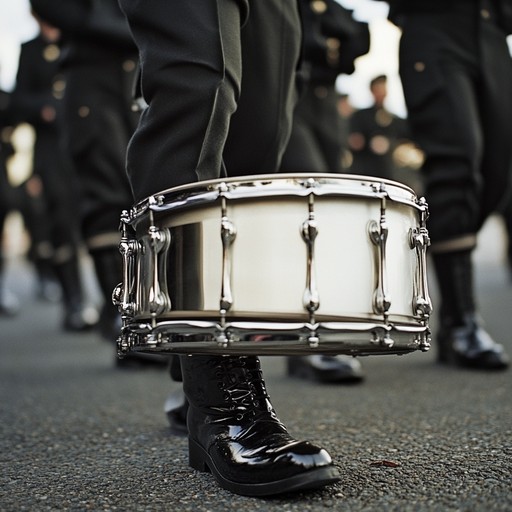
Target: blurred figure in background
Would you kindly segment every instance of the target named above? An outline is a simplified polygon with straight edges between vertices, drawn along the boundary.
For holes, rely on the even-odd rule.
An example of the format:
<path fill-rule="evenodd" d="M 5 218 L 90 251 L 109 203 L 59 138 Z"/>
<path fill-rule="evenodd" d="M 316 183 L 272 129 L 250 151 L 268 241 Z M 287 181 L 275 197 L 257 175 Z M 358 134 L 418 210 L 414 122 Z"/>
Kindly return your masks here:
<path fill-rule="evenodd" d="M 373 99 L 373 103 L 370 107 L 357 110 L 352 114 L 349 124 L 349 147 L 352 154 L 352 161 L 350 172 L 357 174 L 369 175 L 387 179 L 395 179 L 395 169 L 394 152 L 398 145 L 410 138 L 408 126 L 406 120 L 390 112 L 385 105 L 385 100 L 387 96 L 387 75 L 378 75 L 371 80 L 369 86 Z"/>
<path fill-rule="evenodd" d="M 14 316 L 19 310 L 19 301 L 6 286 L 6 259 L 4 253 L 4 243 L 5 223 L 8 213 L 17 206 L 14 200 L 14 191 L 9 181 L 7 171 L 7 161 L 14 152 L 11 142 L 12 125 L 11 106 L 11 95 L 5 91 L 0 90 L 0 315 Z"/>
<path fill-rule="evenodd" d="M 96 324 L 98 315 L 95 309 L 87 305 L 82 283 L 80 259 L 80 220 L 75 207 L 80 203 L 80 189 L 70 159 L 62 146 L 61 135 L 63 129 L 61 104 L 64 91 L 64 80 L 58 76 L 60 50 L 59 45 L 60 31 L 36 17 L 40 28 L 39 36 L 22 44 L 15 87 L 12 97 L 12 110 L 17 122 L 30 124 L 36 133 L 33 155 L 32 175 L 23 186 L 26 192 L 24 214 L 31 238 L 33 260 L 36 266 L 42 287 L 48 286 L 54 274 L 62 290 L 63 326 L 64 330 L 77 331 L 88 329 Z"/>
<path fill-rule="evenodd" d="M 136 126 L 139 114 L 133 110 L 133 85 L 137 69 L 137 51 L 127 24 L 116 0 L 97 2 L 90 0 L 31 0 L 32 7 L 38 15 L 61 30 L 63 55 L 61 65 L 66 81 L 65 106 L 66 146 L 72 158 L 81 186 L 81 211 L 83 239 L 92 258 L 103 298 L 103 306 L 100 317 L 100 333 L 105 340 L 112 342 L 113 350 L 120 328 L 120 315 L 112 301 L 113 288 L 122 281 L 119 248 L 120 234 L 118 230 L 120 213 L 131 206 L 133 198 L 126 174 L 125 161 L 127 144 Z M 149 358 L 131 356 L 122 360 L 116 360 L 118 365 L 129 365 Z M 167 359 L 157 358 L 163 362 Z"/>
<path fill-rule="evenodd" d="M 340 138 L 341 142 L 341 172 L 345 173 L 349 172 L 353 157 L 349 147 L 350 123 L 351 117 L 356 110 L 351 102 L 348 93 L 338 93 L 337 106 L 341 128 Z"/>
<path fill-rule="evenodd" d="M 510 134 L 512 130 L 512 61 L 507 43 L 507 35 L 512 32 L 512 3 L 508 0 L 391 0 L 389 17 L 402 31 L 399 53 L 400 71 L 410 123 L 415 139 L 425 154 L 423 169 L 425 192 L 430 211 L 428 227 L 432 243 L 430 250 L 440 290 L 439 329 L 437 335 L 438 361 L 445 364 L 487 370 L 506 369 L 509 365 L 509 359 L 501 345 L 495 342 L 485 330 L 479 316 L 473 281 L 473 267 L 472 256 L 480 229 L 490 214 L 498 210 L 510 200 L 512 149 Z"/>
<path fill-rule="evenodd" d="M 350 10 L 346 9 L 334 0 L 300 0 L 304 31 L 304 43 L 302 68 L 303 86 L 304 90 L 294 111 L 292 132 L 281 163 L 280 172 L 337 173 L 342 172 L 343 130 L 343 120 L 338 113 L 338 94 L 335 87 L 336 80 L 340 74 L 352 74 L 355 69 L 354 60 L 368 52 L 370 47 L 370 36 L 367 24 L 354 19 Z M 287 371 L 290 376 L 328 382 L 360 382 L 364 377 L 360 361 L 350 356 L 333 356 L 312 355 L 287 357 Z"/>
<path fill-rule="evenodd" d="M 338 95 L 335 85 L 339 74 L 352 74 L 355 69 L 355 60 L 369 51 L 370 45 L 370 36 L 367 23 L 356 21 L 351 12 L 334 0 L 323 0 L 319 1 L 301 0 L 301 5 L 304 29 L 304 52 L 301 72 L 304 81 L 302 94 L 294 111 L 294 118 L 291 136 L 281 164 L 281 172 L 337 173 L 342 171 L 343 129 L 343 121 L 338 111 Z"/>

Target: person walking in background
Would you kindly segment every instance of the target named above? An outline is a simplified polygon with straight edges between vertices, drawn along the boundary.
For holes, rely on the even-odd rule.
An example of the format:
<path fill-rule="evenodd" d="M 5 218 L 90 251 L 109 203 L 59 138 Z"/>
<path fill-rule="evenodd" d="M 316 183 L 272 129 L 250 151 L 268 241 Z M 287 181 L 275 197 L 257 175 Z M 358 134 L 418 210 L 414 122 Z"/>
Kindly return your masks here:
<path fill-rule="evenodd" d="M 509 0 L 391 0 L 389 17 L 402 31 L 399 52 L 399 68 L 413 137 L 425 154 L 423 173 L 425 192 L 430 211 L 428 227 L 432 243 L 430 250 L 440 291 L 439 328 L 437 335 L 438 362 L 448 365 L 486 370 L 499 370 L 509 367 L 509 359 L 502 346 L 494 341 L 484 328 L 478 313 L 478 306 L 474 287 L 472 256 L 480 229 L 488 217 L 510 200 L 512 147 L 509 140 L 512 129 L 512 61 L 507 43 L 507 35 L 512 32 L 512 7 Z"/>
<path fill-rule="evenodd" d="M 54 273 L 62 290 L 63 318 L 63 329 L 73 331 L 80 331 L 91 328 L 96 324 L 98 315 L 95 309 L 87 305 L 82 283 L 79 252 L 81 246 L 80 221 L 76 214 L 76 204 L 80 204 L 80 191 L 71 161 L 61 143 L 62 117 L 61 103 L 64 91 L 64 81 L 59 75 L 59 30 L 36 17 L 41 32 L 35 38 L 22 44 L 20 55 L 15 89 L 12 95 L 12 110 L 17 123 L 29 123 L 35 131 L 33 155 L 32 175 L 23 186 L 26 191 L 24 214 L 31 238 L 33 259 L 41 279 L 50 279 Z"/>
<path fill-rule="evenodd" d="M 368 24 L 354 19 L 351 11 L 343 7 L 334 0 L 313 1 L 309 0 L 301 0 L 301 5 L 304 29 L 304 52 L 301 73 L 303 82 L 301 96 L 295 109 L 291 135 L 281 163 L 281 172 L 338 173 L 342 171 L 343 121 L 338 110 L 339 95 L 336 89 L 336 81 L 340 74 L 352 74 L 355 69 L 355 60 L 369 51 L 370 45 L 370 36 Z"/>
<path fill-rule="evenodd" d="M 31 0 L 32 9 L 43 19 L 61 29 L 63 56 L 61 64 L 66 81 L 64 120 L 66 127 L 65 144 L 72 158 L 79 179 L 81 190 L 80 210 L 82 223 L 82 236 L 93 261 L 103 300 L 99 326 L 102 337 L 114 345 L 120 329 L 120 315 L 112 301 L 112 291 L 121 281 L 121 258 L 119 252 L 120 234 L 118 230 L 120 212 L 132 205 L 133 197 L 125 170 L 126 149 L 140 114 L 133 109 L 133 86 L 137 70 L 137 50 L 125 19 L 116 0 L 97 2 L 90 0 Z M 133 355 L 122 360 L 116 360 L 116 364 L 122 366 L 147 362 L 167 363 L 167 358 Z"/>
<path fill-rule="evenodd" d="M 378 75 L 371 80 L 369 86 L 373 99 L 373 103 L 370 107 L 357 110 L 352 114 L 349 123 L 349 146 L 352 156 L 350 172 L 356 174 L 368 175 L 388 179 L 395 179 L 395 168 L 394 151 L 401 143 L 410 140 L 410 132 L 406 120 L 390 112 L 385 105 L 385 100 L 387 96 L 387 75 Z"/>
<path fill-rule="evenodd" d="M 280 172 L 337 173 L 342 172 L 343 129 L 342 120 L 338 111 L 338 94 L 336 90 L 336 80 L 340 74 L 352 74 L 355 69 L 354 59 L 370 51 L 370 37 L 368 25 L 353 18 L 352 12 L 333 0 L 314 1 L 308 0 L 300 0 L 304 31 L 304 45 L 302 67 L 303 90 L 298 103 L 294 110 L 292 130 L 280 167 Z M 359 360 L 349 356 L 337 356 L 312 355 L 287 357 L 287 371 L 289 375 L 324 382 L 360 382 L 365 377 Z"/>
<path fill-rule="evenodd" d="M 19 301 L 15 295 L 8 289 L 6 282 L 6 258 L 4 254 L 4 240 L 5 224 L 7 216 L 11 210 L 16 208 L 16 202 L 14 198 L 13 189 L 9 181 L 7 171 L 7 162 L 14 152 L 11 141 L 12 127 L 13 123 L 11 109 L 11 94 L 0 89 L 0 316 L 14 316 L 19 312 L 20 306 Z"/>

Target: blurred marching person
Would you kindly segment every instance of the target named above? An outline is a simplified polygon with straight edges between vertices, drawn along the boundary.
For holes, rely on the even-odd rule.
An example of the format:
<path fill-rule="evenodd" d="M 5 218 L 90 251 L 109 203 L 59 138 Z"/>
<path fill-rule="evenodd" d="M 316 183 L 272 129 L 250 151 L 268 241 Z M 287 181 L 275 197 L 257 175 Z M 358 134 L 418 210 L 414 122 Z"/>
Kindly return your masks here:
<path fill-rule="evenodd" d="M 370 89 L 373 99 L 373 104 L 367 108 L 356 110 L 350 118 L 350 126 L 349 145 L 353 158 L 350 172 L 357 174 L 369 175 L 389 179 L 395 179 L 395 164 L 393 156 L 397 146 L 410 138 L 410 134 L 406 120 L 390 112 L 385 105 L 385 100 L 387 96 L 387 75 L 379 75 L 370 80 Z"/>
<path fill-rule="evenodd" d="M 512 130 L 512 61 L 507 43 L 507 35 L 512 32 L 512 3 L 507 0 L 391 0 L 389 17 L 402 31 L 399 54 L 399 65 L 409 119 L 415 140 L 426 155 L 423 170 L 425 194 L 431 211 L 428 226 L 432 244 L 430 250 L 441 295 L 439 314 L 440 326 L 437 335 L 438 361 L 448 365 L 486 370 L 500 370 L 509 367 L 509 359 L 502 346 L 494 341 L 483 327 L 474 290 L 472 256 L 480 229 L 489 216 L 504 206 L 510 197 L 512 148 L 509 137 Z"/>
<path fill-rule="evenodd" d="M 118 230 L 120 212 L 130 206 L 133 200 L 125 169 L 126 148 L 140 115 L 133 108 L 133 85 L 137 69 L 137 52 L 125 19 L 116 0 L 105 0 L 98 2 L 91 0 L 30 0 L 34 11 L 44 20 L 59 28 L 62 34 L 62 71 L 66 81 L 66 90 L 64 98 L 64 120 L 66 127 L 66 146 L 71 156 L 79 179 L 81 190 L 80 210 L 82 223 L 82 236 L 93 261 L 104 304 L 100 316 L 100 333 L 104 339 L 114 344 L 120 329 L 120 315 L 112 301 L 112 291 L 121 280 L 121 258 L 119 252 L 120 234 Z M 150 362 L 167 364 L 167 358 L 132 355 L 115 363 L 121 366 Z"/>
<path fill-rule="evenodd" d="M 342 171 L 343 130 L 342 119 L 338 111 L 338 94 L 336 90 L 336 80 L 340 74 L 352 74 L 355 69 L 354 61 L 358 57 L 367 53 L 370 47 L 370 36 L 367 24 L 354 19 L 350 10 L 346 9 L 333 0 L 300 0 L 304 31 L 304 43 L 302 69 L 304 81 L 302 94 L 295 109 L 291 134 L 281 163 L 280 172 L 338 173 Z M 338 356 L 311 355 L 287 357 L 287 370 L 289 375 L 324 382 L 360 382 L 364 377 L 360 361 L 350 356 Z"/>
<path fill-rule="evenodd" d="M 185 2 L 122 0 L 121 5 L 126 14 L 140 52 L 141 74 L 140 90 L 147 106 L 129 146 L 127 167 L 136 202 L 167 188 L 213 178 L 276 172 L 289 136 L 296 95 L 295 77 L 301 46 L 301 26 L 297 2 L 293 0 L 201 0 Z M 198 356 L 180 357 L 184 391 L 189 404 L 187 419 L 190 466 L 201 471 L 210 470 L 223 488 L 242 495 L 261 496 L 318 488 L 338 481 L 338 474 L 327 451 L 310 443 L 294 440 L 279 420 L 271 404 L 262 375 L 259 358 L 255 356 Z"/>
<path fill-rule="evenodd" d="M 338 173 L 342 171 L 341 163 L 343 135 L 342 120 L 338 110 L 339 95 L 336 89 L 336 81 L 340 74 L 352 74 L 355 69 L 355 59 L 369 52 L 370 44 L 368 24 L 354 19 L 351 11 L 343 7 L 334 0 L 300 0 L 301 8 L 304 21 L 304 47 L 303 64 L 301 70 L 304 80 L 303 91 L 294 112 L 294 120 L 290 139 L 281 164 L 281 172 Z"/>
<path fill-rule="evenodd" d="M 350 121 L 351 117 L 356 110 L 356 109 L 352 104 L 348 93 L 342 92 L 338 93 L 337 106 L 341 128 L 340 138 L 341 142 L 341 172 L 346 173 L 348 172 L 352 164 L 352 156 L 349 145 L 350 125 Z"/>
<path fill-rule="evenodd" d="M 35 134 L 32 175 L 24 185 L 26 196 L 24 213 L 32 240 L 33 259 L 42 280 L 50 280 L 53 271 L 62 289 L 63 319 L 63 329 L 71 331 L 80 331 L 91 328 L 96 324 L 98 315 L 94 308 L 87 306 L 82 283 L 79 252 L 81 239 L 80 234 L 80 224 L 76 214 L 76 205 L 80 200 L 80 192 L 71 162 L 61 143 L 62 118 L 61 102 L 64 89 L 64 80 L 58 76 L 59 66 L 58 60 L 60 53 L 59 44 L 60 34 L 59 30 L 37 18 L 40 29 L 38 36 L 22 44 L 16 80 L 16 86 L 12 96 L 13 114 L 18 122 L 27 122 L 34 128 Z"/>
<path fill-rule="evenodd" d="M 4 237 L 5 229 L 5 221 L 10 211 L 16 207 L 13 200 L 13 188 L 9 181 L 7 171 L 7 162 L 14 152 L 11 140 L 12 127 L 11 102 L 11 94 L 0 89 L 0 315 L 12 316 L 17 314 L 20 307 L 18 299 L 6 286 L 6 258 L 3 251 L 5 241 Z"/>

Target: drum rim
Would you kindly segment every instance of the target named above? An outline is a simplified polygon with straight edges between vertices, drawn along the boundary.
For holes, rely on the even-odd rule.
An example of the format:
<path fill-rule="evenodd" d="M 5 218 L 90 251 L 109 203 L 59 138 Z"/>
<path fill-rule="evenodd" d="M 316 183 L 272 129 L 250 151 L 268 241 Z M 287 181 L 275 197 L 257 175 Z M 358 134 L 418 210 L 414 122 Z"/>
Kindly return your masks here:
<path fill-rule="evenodd" d="M 419 199 L 414 190 L 407 185 L 393 180 L 357 174 L 311 173 L 273 173 L 211 179 L 182 185 L 162 190 L 138 202 L 128 211 L 123 212 L 122 221 L 128 224 L 134 223 L 149 211 L 157 214 L 211 203 L 223 196 L 229 199 L 244 199 L 283 196 L 305 197 L 311 194 L 322 196 L 334 195 L 360 198 L 369 197 L 373 198 L 386 197 L 392 201 L 405 204 L 422 211 L 428 208 L 423 198 Z M 342 184 L 361 184 L 365 188 L 341 189 Z M 267 189 L 262 193 L 264 186 L 271 183 L 280 184 L 272 191 Z M 341 188 L 336 194 L 332 193 L 337 186 Z M 323 190 L 318 186 L 323 184 Z"/>

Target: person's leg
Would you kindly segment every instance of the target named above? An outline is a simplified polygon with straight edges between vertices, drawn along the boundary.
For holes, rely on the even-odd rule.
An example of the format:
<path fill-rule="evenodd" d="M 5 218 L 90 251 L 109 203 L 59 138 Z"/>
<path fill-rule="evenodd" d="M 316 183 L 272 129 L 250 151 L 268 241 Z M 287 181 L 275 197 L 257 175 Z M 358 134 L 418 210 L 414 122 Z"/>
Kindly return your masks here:
<path fill-rule="evenodd" d="M 131 0 L 121 0 L 120 4 L 126 15 L 140 52 L 141 72 L 141 92 L 147 104 L 128 149 L 127 169 L 136 200 L 142 199 L 158 191 L 178 185 L 220 177 L 222 169 L 222 151 L 229 127 L 229 120 L 235 109 L 240 92 L 241 66 L 240 31 L 242 16 L 238 1 L 233 0 L 172 2 L 153 0 L 143 3 Z"/>
<path fill-rule="evenodd" d="M 476 309 L 475 291 L 471 277 L 473 270 L 471 254 L 476 244 L 477 234 L 481 225 L 484 184 L 481 168 L 484 151 L 484 141 L 479 104 L 479 74 L 477 53 L 470 53 L 472 41 L 468 48 L 461 48 L 442 27 L 449 22 L 449 18 L 441 18 L 426 29 L 422 20 L 408 20 L 401 44 L 400 70 L 411 123 L 417 141 L 426 154 L 424 168 L 425 192 L 430 212 L 428 227 L 432 243 L 430 250 L 440 290 L 441 304 L 439 309 L 440 327 L 438 335 L 438 361 L 460 366 L 468 366 L 485 369 L 507 368 L 508 361 L 500 345 L 496 344 L 480 326 Z M 419 55 L 417 40 L 426 38 L 434 43 L 429 50 Z M 465 31 L 458 36 L 467 37 Z M 475 34 L 469 28 L 467 34 Z"/>
<path fill-rule="evenodd" d="M 183 2 L 170 4 L 165 0 L 145 2 L 122 0 L 121 5 L 126 14 L 141 54 L 141 86 L 147 106 L 130 146 L 128 168 L 135 197 L 139 199 L 165 188 L 220 176 L 223 166 L 223 153 L 231 118 L 240 95 L 243 50 L 239 32 L 245 15 L 244 2 L 229 0 Z M 222 486 L 234 492 L 249 495 L 269 495 L 292 490 L 318 487 L 337 480 L 337 473 L 328 454 L 319 448 L 292 440 L 271 409 L 256 357 L 193 356 L 181 358 L 184 391 L 190 405 L 187 418 L 190 446 L 190 465 L 199 470 L 210 470 Z M 282 124 L 283 116 L 280 110 L 271 113 L 276 121 L 271 138 L 264 137 L 270 143 L 264 171 L 276 171 L 281 149 L 275 138 L 286 141 L 289 131 Z M 283 6 L 283 16 L 276 19 L 282 24 L 296 12 L 287 0 L 264 2 L 251 2 L 251 20 L 263 20 L 252 17 L 264 3 Z M 276 75 L 281 75 L 287 95 L 279 100 L 287 105 L 293 79 L 285 69 L 288 63 L 283 63 Z M 270 125 L 255 124 L 246 134 L 248 148 L 252 136 Z M 275 40 L 274 33 L 260 32 L 260 41 Z M 277 89 L 262 89 L 260 93 L 272 97 Z M 235 451 L 239 452 L 245 460 L 234 460 Z M 252 161 L 247 157 L 245 168 L 249 169 Z M 280 53 L 282 46 L 276 46 L 275 52 Z M 298 40 L 294 50 L 298 57 Z M 270 26 L 276 20 L 268 19 Z M 255 63 L 249 61 L 247 69 Z"/>

